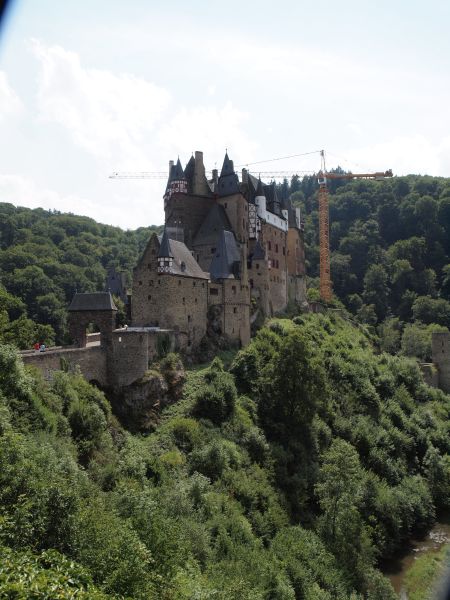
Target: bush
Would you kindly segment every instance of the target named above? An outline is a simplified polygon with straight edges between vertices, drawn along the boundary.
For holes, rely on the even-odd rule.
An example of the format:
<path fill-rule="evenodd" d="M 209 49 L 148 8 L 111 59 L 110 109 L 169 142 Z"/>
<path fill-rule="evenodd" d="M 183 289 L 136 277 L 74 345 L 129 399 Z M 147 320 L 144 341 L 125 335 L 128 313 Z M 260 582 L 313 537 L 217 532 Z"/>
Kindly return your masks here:
<path fill-rule="evenodd" d="M 206 385 L 199 389 L 195 396 L 195 402 L 194 411 L 197 416 L 208 419 L 217 425 L 231 417 L 234 411 L 237 397 L 237 392 L 233 377 L 228 373 L 218 370 L 210 370 L 205 374 Z"/>

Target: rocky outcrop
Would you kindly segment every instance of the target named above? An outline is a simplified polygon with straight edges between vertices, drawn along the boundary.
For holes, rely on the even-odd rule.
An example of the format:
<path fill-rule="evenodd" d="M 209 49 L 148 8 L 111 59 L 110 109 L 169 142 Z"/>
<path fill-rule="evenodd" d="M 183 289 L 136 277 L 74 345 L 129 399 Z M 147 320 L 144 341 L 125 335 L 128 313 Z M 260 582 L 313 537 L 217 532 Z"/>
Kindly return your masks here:
<path fill-rule="evenodd" d="M 110 398 L 114 411 L 121 421 L 130 431 L 137 432 L 151 431 L 158 422 L 161 409 L 177 401 L 181 398 L 186 375 L 181 360 L 173 355 L 169 356 L 153 369 L 147 371 L 144 376 L 130 385 L 113 391 Z"/>

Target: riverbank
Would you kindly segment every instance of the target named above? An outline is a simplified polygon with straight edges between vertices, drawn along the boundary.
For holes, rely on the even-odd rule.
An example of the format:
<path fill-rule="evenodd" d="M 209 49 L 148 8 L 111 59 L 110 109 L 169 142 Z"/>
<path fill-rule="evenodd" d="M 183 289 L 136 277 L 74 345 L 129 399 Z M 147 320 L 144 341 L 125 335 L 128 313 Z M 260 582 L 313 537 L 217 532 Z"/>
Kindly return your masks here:
<path fill-rule="evenodd" d="M 447 544 L 438 551 L 431 551 L 418 557 L 405 575 L 404 588 L 408 600 L 430 600 L 431 596 L 436 590 L 440 580 L 448 564 L 450 556 L 450 544 Z"/>
<path fill-rule="evenodd" d="M 428 600 L 430 591 L 439 580 L 440 572 L 444 570 L 445 564 L 449 562 L 450 540 L 450 513 L 441 516 L 424 538 L 411 541 L 404 553 L 383 566 L 382 570 L 389 579 L 394 589 L 401 600 Z"/>

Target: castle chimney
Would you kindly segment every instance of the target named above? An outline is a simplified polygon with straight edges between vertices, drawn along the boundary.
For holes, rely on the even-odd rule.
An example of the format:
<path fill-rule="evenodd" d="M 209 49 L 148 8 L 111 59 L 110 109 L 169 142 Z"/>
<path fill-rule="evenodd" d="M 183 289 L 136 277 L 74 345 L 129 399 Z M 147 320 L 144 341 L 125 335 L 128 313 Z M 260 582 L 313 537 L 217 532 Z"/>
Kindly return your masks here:
<path fill-rule="evenodd" d="M 214 193 L 217 193 L 218 185 L 218 169 L 213 169 L 212 172 L 213 187 Z"/>
<path fill-rule="evenodd" d="M 246 168 L 242 168 L 242 183 L 247 184 L 248 182 L 248 172 Z"/>
<path fill-rule="evenodd" d="M 169 160 L 169 178 L 170 176 L 171 172 L 173 165 L 174 167 L 174 162 L 173 160 Z"/>
<path fill-rule="evenodd" d="M 194 172 L 193 189 L 193 193 L 197 195 L 208 195 L 208 188 L 204 165 L 203 162 L 203 152 L 199 151 L 195 151 L 195 163 Z"/>

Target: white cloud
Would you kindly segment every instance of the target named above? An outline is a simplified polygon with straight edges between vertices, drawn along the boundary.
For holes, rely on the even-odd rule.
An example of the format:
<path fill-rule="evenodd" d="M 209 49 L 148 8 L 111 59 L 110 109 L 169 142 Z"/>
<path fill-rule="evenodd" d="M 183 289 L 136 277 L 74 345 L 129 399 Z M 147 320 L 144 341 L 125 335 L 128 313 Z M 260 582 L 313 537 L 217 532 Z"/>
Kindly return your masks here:
<path fill-rule="evenodd" d="M 193 150 L 204 150 L 205 160 L 210 161 L 214 158 L 220 168 L 227 147 L 235 164 L 252 159 L 258 144 L 250 140 L 243 127 L 248 116 L 234 107 L 230 101 L 223 107 L 200 107 L 192 109 L 183 108 L 179 109 L 172 119 L 162 126 L 158 133 L 158 145 L 165 156 L 171 156 L 175 153 L 185 153 L 187 149 Z M 212 163 L 208 162 L 207 168 L 213 168 Z"/>
<path fill-rule="evenodd" d="M 147 81 L 128 75 L 118 75 L 109 71 L 85 68 L 81 65 L 79 56 L 58 46 L 46 46 L 38 41 L 33 41 L 33 50 L 40 63 L 41 69 L 38 82 L 38 104 L 41 118 L 58 124 L 65 128 L 75 142 L 95 157 L 106 161 L 125 160 L 132 164 L 143 160 L 139 145 L 151 135 L 170 103 L 170 95 L 168 91 Z"/>
<path fill-rule="evenodd" d="M 0 71 L 0 122 L 11 116 L 20 114 L 23 110 L 23 105 L 20 99 L 8 82 L 7 76 L 4 71 Z"/>

